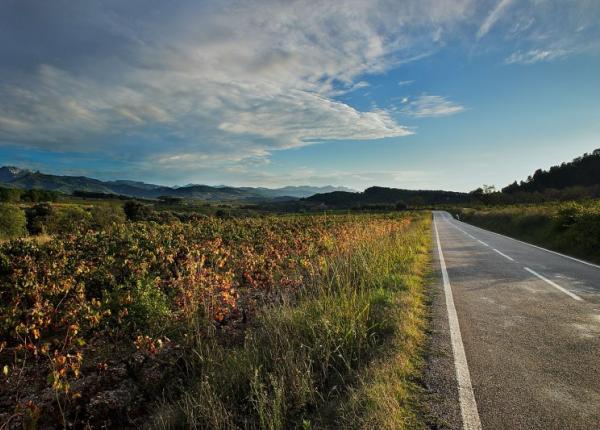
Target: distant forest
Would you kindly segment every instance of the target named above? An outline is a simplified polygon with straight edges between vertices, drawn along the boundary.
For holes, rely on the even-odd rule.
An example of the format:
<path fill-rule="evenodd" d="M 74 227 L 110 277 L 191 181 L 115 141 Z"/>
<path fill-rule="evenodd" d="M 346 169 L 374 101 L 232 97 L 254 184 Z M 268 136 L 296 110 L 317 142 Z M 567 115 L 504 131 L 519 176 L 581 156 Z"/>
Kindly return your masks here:
<path fill-rule="evenodd" d="M 516 181 L 498 191 L 493 187 L 484 186 L 469 193 L 475 201 L 486 204 L 535 203 L 542 202 L 576 200 L 595 198 L 600 198 L 600 149 L 596 149 L 591 154 L 587 153 L 570 161 L 554 166 L 547 170 L 539 169 L 522 182 Z"/>
<path fill-rule="evenodd" d="M 471 198 L 468 194 L 464 193 L 438 190 L 411 190 L 382 187 L 371 187 L 361 192 L 347 192 L 341 191 L 317 194 L 302 200 L 310 204 L 320 204 L 328 207 L 362 209 L 403 209 L 407 207 L 417 207 L 425 205 L 467 203 Z"/>
<path fill-rule="evenodd" d="M 515 182 L 502 189 L 502 193 L 531 192 L 542 192 L 548 189 L 561 189 L 578 186 L 585 187 L 600 185 L 600 149 L 597 149 L 590 154 L 586 154 L 576 158 L 570 162 L 565 162 L 557 166 L 553 166 L 548 170 L 538 169 L 533 175 L 528 177 L 526 181 Z"/>

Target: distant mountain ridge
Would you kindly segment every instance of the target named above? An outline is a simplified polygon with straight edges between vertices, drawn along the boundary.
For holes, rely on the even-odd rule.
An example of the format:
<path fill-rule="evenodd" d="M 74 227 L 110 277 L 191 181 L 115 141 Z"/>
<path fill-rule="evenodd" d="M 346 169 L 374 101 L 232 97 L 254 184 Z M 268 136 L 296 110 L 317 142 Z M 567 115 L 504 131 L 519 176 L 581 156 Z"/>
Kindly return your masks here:
<path fill-rule="evenodd" d="M 320 187 L 310 186 L 289 186 L 273 189 L 261 187 L 237 187 L 200 185 L 192 184 L 180 187 L 170 187 L 129 180 L 123 180 L 103 181 L 83 176 L 66 176 L 46 174 L 13 166 L 0 167 L 0 185 L 26 189 L 42 189 L 62 192 L 68 194 L 78 191 L 123 195 L 133 197 L 154 199 L 163 196 L 198 199 L 212 201 L 230 201 L 239 200 L 258 201 L 265 200 L 298 199 L 308 197 L 315 194 L 337 191 L 353 191 L 346 187 L 325 186 Z"/>
<path fill-rule="evenodd" d="M 339 208 L 353 208 L 362 206 L 377 205 L 393 205 L 401 202 L 412 206 L 442 204 L 461 203 L 465 203 L 470 200 L 470 196 L 466 193 L 438 190 L 412 190 L 382 187 L 371 187 L 361 192 L 336 191 L 327 193 L 316 194 L 307 198 L 303 199 L 304 201 Z"/>

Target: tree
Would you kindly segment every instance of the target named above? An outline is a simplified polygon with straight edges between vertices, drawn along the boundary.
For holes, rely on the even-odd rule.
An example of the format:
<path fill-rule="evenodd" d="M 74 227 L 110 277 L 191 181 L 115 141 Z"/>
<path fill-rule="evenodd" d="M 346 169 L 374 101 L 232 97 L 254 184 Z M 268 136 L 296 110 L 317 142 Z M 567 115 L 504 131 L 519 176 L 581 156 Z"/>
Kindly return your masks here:
<path fill-rule="evenodd" d="M 183 203 L 183 199 L 178 197 L 164 196 L 159 196 L 158 199 L 160 202 L 166 205 L 175 205 Z"/>
<path fill-rule="evenodd" d="M 497 192 L 495 185 L 485 185 L 484 183 L 483 188 L 483 194 L 491 194 Z"/>
<path fill-rule="evenodd" d="M 408 205 L 404 202 L 402 201 L 398 201 L 395 205 L 395 209 L 399 211 L 407 210 L 408 209 Z"/>
<path fill-rule="evenodd" d="M 21 200 L 26 201 L 35 202 L 33 203 L 42 202 L 56 201 L 58 197 L 58 193 L 53 191 L 40 189 L 31 189 L 24 192 L 21 197 Z"/>
<path fill-rule="evenodd" d="M 70 206 L 63 207 L 53 211 L 46 223 L 46 230 L 48 233 L 59 234 L 67 234 L 74 233 L 80 230 L 85 230 L 89 229 L 92 216 L 88 211 L 79 206 L 72 205 Z"/>
<path fill-rule="evenodd" d="M 510 194 L 519 191 L 519 185 L 516 180 L 512 183 L 501 190 L 503 191 L 501 192 Z"/>
<path fill-rule="evenodd" d="M 95 206 L 90 210 L 91 218 L 91 227 L 96 230 L 104 229 L 114 224 L 123 224 L 126 220 L 123 208 L 117 205 L 112 206 Z"/>
<path fill-rule="evenodd" d="M 600 149 L 596 149 L 591 154 L 587 153 L 574 159 L 570 162 L 564 162 L 559 165 L 552 166 L 548 170 L 538 169 L 524 181 L 519 184 L 514 183 L 504 188 L 502 192 L 513 194 L 519 192 L 531 193 L 536 192 L 544 193 L 548 190 L 561 190 L 566 188 L 581 187 L 592 187 L 600 185 Z"/>
<path fill-rule="evenodd" d="M 15 188 L 10 188 L 0 187 L 0 202 L 13 202 L 15 203 L 20 201 L 21 199 L 22 190 Z"/>
<path fill-rule="evenodd" d="M 45 233 L 47 228 L 47 224 L 54 211 L 52 207 L 49 203 L 39 203 L 27 209 L 25 213 L 27 222 L 27 229 L 30 234 L 38 234 Z"/>
<path fill-rule="evenodd" d="M 24 211 L 17 206 L 0 203 L 0 239 L 10 239 L 20 237 L 26 235 L 27 232 L 26 227 L 26 219 Z"/>
<path fill-rule="evenodd" d="M 153 214 L 153 210 L 147 205 L 141 203 L 137 201 L 132 200 L 126 202 L 123 207 L 123 209 L 128 220 L 133 221 L 142 221 L 151 219 Z"/>

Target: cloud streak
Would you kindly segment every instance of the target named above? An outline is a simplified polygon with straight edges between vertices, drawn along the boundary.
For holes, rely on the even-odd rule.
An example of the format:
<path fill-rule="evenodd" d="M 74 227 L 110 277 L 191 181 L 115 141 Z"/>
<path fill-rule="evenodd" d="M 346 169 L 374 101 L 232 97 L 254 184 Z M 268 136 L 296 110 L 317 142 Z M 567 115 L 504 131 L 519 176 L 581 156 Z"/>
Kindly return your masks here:
<path fill-rule="evenodd" d="M 569 51 L 562 49 L 535 49 L 525 52 L 516 52 L 507 57 L 505 61 L 506 64 L 534 64 L 539 62 L 550 61 L 567 56 Z"/>
<path fill-rule="evenodd" d="M 467 109 L 461 105 L 451 101 L 444 97 L 436 95 L 422 95 L 412 100 L 409 98 L 404 99 L 403 101 L 405 105 L 400 111 L 402 113 L 410 116 L 419 118 L 432 117 L 442 117 L 454 115 L 462 112 Z"/>
<path fill-rule="evenodd" d="M 494 8 L 486 17 L 479 28 L 477 34 L 477 39 L 483 38 L 492 28 L 496 23 L 503 15 L 509 7 L 515 0 L 499 0 Z"/>

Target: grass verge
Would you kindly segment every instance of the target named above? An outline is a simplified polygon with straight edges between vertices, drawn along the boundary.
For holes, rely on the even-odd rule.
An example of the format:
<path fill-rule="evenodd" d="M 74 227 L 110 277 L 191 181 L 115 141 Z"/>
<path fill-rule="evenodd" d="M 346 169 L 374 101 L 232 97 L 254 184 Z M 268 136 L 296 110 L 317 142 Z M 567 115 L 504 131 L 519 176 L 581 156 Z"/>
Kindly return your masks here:
<path fill-rule="evenodd" d="M 343 428 L 423 428 L 419 418 L 417 380 L 421 366 L 421 350 L 424 339 L 425 312 L 423 288 L 430 255 L 430 213 L 413 214 L 410 222 L 399 228 L 372 232 L 371 238 L 349 253 L 338 253 L 337 257 L 323 262 L 322 270 L 312 278 L 301 296 L 263 309 L 254 327 L 248 331 L 242 345 L 227 346 L 209 338 L 201 338 L 195 350 L 195 359 L 189 366 L 188 379 L 196 381 L 177 401 L 162 403 L 149 426 L 161 429 L 190 428 L 232 429 Z"/>
<path fill-rule="evenodd" d="M 461 220 L 483 228 L 557 251 L 600 263 L 600 201 L 593 201 L 573 202 L 556 204 L 514 205 L 488 208 L 484 209 L 463 209 L 451 211 L 460 215 Z"/>

